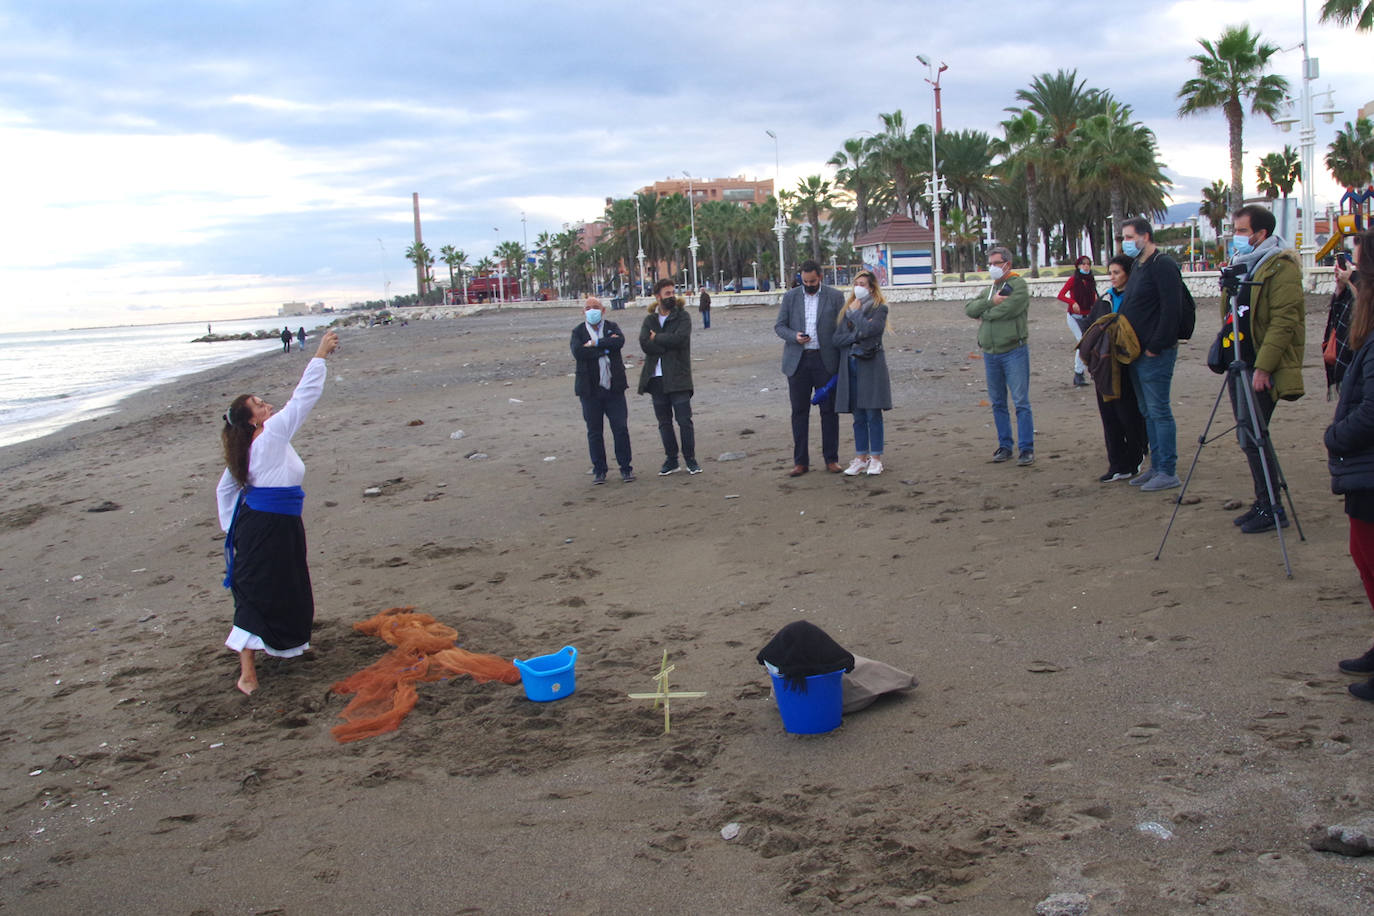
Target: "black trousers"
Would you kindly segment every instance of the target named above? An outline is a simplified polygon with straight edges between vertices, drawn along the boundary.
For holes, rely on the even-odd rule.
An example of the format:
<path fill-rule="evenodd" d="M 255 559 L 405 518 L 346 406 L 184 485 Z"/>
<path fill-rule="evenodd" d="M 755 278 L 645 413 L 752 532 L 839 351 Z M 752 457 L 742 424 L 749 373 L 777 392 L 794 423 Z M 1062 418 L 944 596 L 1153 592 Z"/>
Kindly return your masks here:
<path fill-rule="evenodd" d="M 675 418 L 681 435 L 680 452 L 686 461 L 696 461 L 694 429 L 691 405 L 692 390 L 664 393 L 662 377 L 656 377 L 650 381 L 647 389 L 651 397 L 666 458 L 671 461 L 679 458 L 679 443 L 673 424 Z"/>
<path fill-rule="evenodd" d="M 791 421 L 794 449 L 794 464 L 809 467 L 809 420 L 813 391 L 825 386 L 833 375 L 825 367 L 819 350 L 804 350 L 797 369 L 788 379 L 788 390 L 791 409 Z M 838 463 L 839 431 L 834 391 L 820 405 L 820 413 L 823 459 L 827 463 Z"/>
<path fill-rule="evenodd" d="M 589 455 L 595 475 L 604 475 L 608 470 L 604 438 L 604 423 L 609 422 L 612 434 L 615 454 L 620 471 L 624 473 L 632 472 L 632 454 L 627 422 L 628 409 L 624 390 L 611 391 L 598 386 L 592 395 L 580 397 L 583 417 L 586 425 Z"/>
<path fill-rule="evenodd" d="M 1236 386 L 1246 384 L 1245 375 L 1234 374 L 1227 380 L 1234 416 L 1237 422 L 1237 439 L 1247 459 L 1252 477 L 1256 501 L 1266 505 L 1270 503 L 1269 488 L 1266 484 L 1265 470 L 1260 458 L 1260 444 L 1252 432 L 1248 401 L 1238 394 Z M 1267 432 L 1276 404 L 1271 390 L 1252 392 L 1255 406 L 1260 416 L 1260 428 Z M 1274 454 L 1271 441 L 1266 434 L 1265 442 L 1269 481 L 1276 501 L 1280 496 L 1277 460 Z"/>
<path fill-rule="evenodd" d="M 1123 366 L 1120 373 L 1121 397 L 1111 401 L 1105 401 L 1097 393 L 1097 403 L 1103 427 L 1106 448 L 1110 471 L 1116 473 L 1127 472 L 1134 475 L 1142 462 L 1148 445 L 1145 420 L 1142 413 L 1127 369 Z"/>

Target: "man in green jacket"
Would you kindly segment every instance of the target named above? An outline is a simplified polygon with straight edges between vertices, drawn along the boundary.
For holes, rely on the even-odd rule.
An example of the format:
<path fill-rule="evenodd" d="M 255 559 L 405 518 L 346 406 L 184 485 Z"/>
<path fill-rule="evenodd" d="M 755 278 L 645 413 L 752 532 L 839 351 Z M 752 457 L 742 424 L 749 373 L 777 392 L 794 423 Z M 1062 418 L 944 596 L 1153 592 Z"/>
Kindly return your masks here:
<path fill-rule="evenodd" d="M 987 293 L 968 302 L 965 309 L 968 317 L 979 320 L 978 344 L 983 353 L 987 389 L 998 437 L 998 446 L 992 457 L 993 462 L 1004 462 L 1012 457 L 1013 438 L 1007 403 L 1008 389 L 1015 408 L 1017 423 L 1018 466 L 1030 466 L 1034 460 L 1034 426 L 1029 398 L 1028 306 L 1029 294 L 1026 282 L 1012 270 L 1012 255 L 1006 247 L 996 246 L 988 251 L 988 266 L 992 281 Z"/>
<path fill-rule="evenodd" d="M 1237 426 L 1237 437 L 1248 461 L 1254 485 L 1255 501 L 1248 512 L 1234 520 L 1244 533 L 1262 532 L 1289 525 L 1279 497 L 1279 476 L 1268 428 L 1277 400 L 1298 400 L 1304 393 L 1301 371 L 1305 341 L 1305 304 L 1300 265 L 1295 253 L 1274 233 L 1276 219 L 1267 208 L 1250 204 L 1233 213 L 1234 249 L 1231 268 L 1243 268 L 1238 289 L 1225 291 L 1220 309 L 1226 328 L 1234 299 L 1236 318 L 1240 341 L 1239 356 L 1252 370 L 1250 385 L 1253 399 L 1246 398 L 1237 386 L 1245 383 L 1244 374 L 1233 376 L 1228 385 Z M 1253 402 L 1262 436 L 1255 438 L 1249 406 Z"/>
<path fill-rule="evenodd" d="M 650 307 L 641 327 L 639 340 L 644 356 L 638 387 L 638 394 L 650 393 L 665 453 L 665 461 L 659 471 L 659 476 L 667 476 L 681 469 L 679 452 L 689 475 L 701 474 L 702 469 L 696 459 L 694 427 L 691 404 L 693 389 L 691 370 L 690 338 L 692 322 L 676 292 L 672 279 L 661 278 L 653 286 L 654 302 Z M 675 418 L 681 435 L 680 447 L 673 425 Z"/>

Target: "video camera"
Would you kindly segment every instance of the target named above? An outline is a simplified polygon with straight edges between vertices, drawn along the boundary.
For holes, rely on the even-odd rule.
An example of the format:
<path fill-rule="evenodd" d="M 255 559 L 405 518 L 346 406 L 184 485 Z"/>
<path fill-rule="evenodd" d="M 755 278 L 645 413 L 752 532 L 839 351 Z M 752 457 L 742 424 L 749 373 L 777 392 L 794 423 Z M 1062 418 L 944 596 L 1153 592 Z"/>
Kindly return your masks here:
<path fill-rule="evenodd" d="M 1252 285 L 1241 279 L 1248 271 L 1248 264 L 1233 264 L 1219 270 L 1219 284 L 1222 291 L 1234 294 L 1238 293 L 1242 285 Z"/>

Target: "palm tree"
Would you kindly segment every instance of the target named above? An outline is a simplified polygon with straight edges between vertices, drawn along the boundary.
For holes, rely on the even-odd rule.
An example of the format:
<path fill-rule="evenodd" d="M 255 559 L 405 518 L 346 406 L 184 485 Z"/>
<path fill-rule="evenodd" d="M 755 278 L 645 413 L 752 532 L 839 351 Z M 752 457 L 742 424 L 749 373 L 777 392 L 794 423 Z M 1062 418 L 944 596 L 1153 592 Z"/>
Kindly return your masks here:
<path fill-rule="evenodd" d="M 422 298 L 427 291 L 427 284 L 432 281 L 429 268 L 433 263 L 433 255 L 430 249 L 421 242 L 415 242 L 405 251 L 405 257 L 415 265 L 418 271 L 424 278 L 420 283 L 418 293 Z"/>
<path fill-rule="evenodd" d="M 1083 178 L 1104 184 L 1108 193 L 1113 243 L 1109 250 L 1112 254 L 1119 250 L 1122 225 L 1125 219 L 1127 198 L 1131 191 L 1153 193 L 1159 198 L 1154 210 L 1163 206 L 1163 188 L 1169 184 L 1156 157 L 1154 133 L 1142 124 L 1131 120 L 1131 110 L 1129 106 L 1112 103 L 1108 112 L 1091 117 L 1079 128 Z"/>
<path fill-rule="evenodd" d="M 936 144 L 941 176 L 955 204 L 966 211 L 972 212 L 985 206 L 990 181 L 993 156 L 991 138 L 985 132 L 965 129 L 958 131 L 946 130 L 937 135 Z"/>
<path fill-rule="evenodd" d="M 857 230 L 860 234 L 867 233 L 869 226 L 868 209 L 874 185 L 877 181 L 873 160 L 873 153 L 877 142 L 871 137 L 846 139 L 840 149 L 826 162 L 837 169 L 835 180 L 837 186 L 849 192 L 854 197 Z"/>
<path fill-rule="evenodd" d="M 1329 146 L 1325 161 L 1333 176 L 1339 184 L 1347 188 L 1361 187 L 1369 183 L 1374 157 L 1374 123 L 1365 118 L 1358 118 L 1353 124 L 1347 121 Z"/>
<path fill-rule="evenodd" d="M 1280 76 L 1263 72 L 1269 65 L 1269 60 L 1280 48 L 1262 41 L 1258 31 L 1252 34 L 1247 23 L 1239 27 L 1227 27 L 1216 42 L 1197 39 L 1205 53 L 1193 55 L 1190 59 L 1197 65 L 1198 75 L 1184 83 L 1176 97 L 1182 101 L 1177 113 L 1181 117 L 1219 108 L 1225 113 L 1228 126 L 1231 167 L 1231 211 L 1239 210 L 1243 200 L 1242 153 L 1242 134 L 1246 99 L 1250 102 L 1250 113 L 1265 115 L 1272 120 L 1278 113 L 1280 104 L 1289 89 L 1287 80 Z"/>
<path fill-rule="evenodd" d="M 1221 234 L 1221 228 L 1229 213 L 1233 212 L 1230 208 L 1228 202 L 1230 194 L 1229 190 L 1224 182 L 1218 178 L 1209 186 L 1204 187 L 1201 192 L 1201 200 L 1198 211 L 1198 215 L 1208 220 L 1213 229 L 1214 234 L 1219 238 Z"/>
<path fill-rule="evenodd" d="M 835 201 L 830 182 L 819 175 L 811 175 L 802 179 L 797 186 L 797 195 L 796 212 L 806 220 L 810 228 L 810 245 L 812 258 L 817 261 L 822 259 L 821 245 L 820 214 L 822 210 L 828 210 L 834 205 Z"/>
<path fill-rule="evenodd" d="M 873 163 L 891 185 L 894 201 L 894 211 L 915 218 L 915 190 L 930 170 L 929 126 L 920 124 L 914 130 L 908 130 L 902 111 L 898 110 L 891 113 L 879 113 L 885 129 L 875 139 Z"/>
<path fill-rule="evenodd" d="M 1374 2 L 1366 2 L 1362 4 L 1360 0 L 1325 0 L 1321 9 L 1320 22 L 1332 21 L 1343 26 L 1353 22 L 1357 31 L 1366 32 L 1374 30 Z"/>
<path fill-rule="evenodd" d="M 981 227 L 979 221 L 970 213 L 956 206 L 949 209 L 942 227 L 947 241 L 953 248 L 960 282 L 964 282 L 966 274 L 964 255 L 966 250 L 971 250 L 981 237 Z"/>
<path fill-rule="evenodd" d="M 1039 171 L 1043 160 L 1043 148 L 1040 143 L 1039 120 L 1031 111 L 1021 111 L 1002 123 L 1004 138 L 992 142 L 993 153 L 1004 157 L 1001 166 L 1005 177 L 1023 180 L 1024 196 L 1026 211 L 1024 258 L 1030 263 L 1032 278 L 1039 278 L 1037 247 L 1040 232 L 1038 202 Z"/>
<path fill-rule="evenodd" d="M 499 244 L 495 251 L 496 257 L 505 262 L 505 269 L 507 277 L 514 273 L 518 285 L 523 289 L 523 278 L 527 255 L 524 248 L 519 242 L 507 241 Z"/>
<path fill-rule="evenodd" d="M 1269 153 L 1262 157 L 1256 169 L 1257 177 L 1257 189 L 1271 200 L 1281 197 L 1283 201 L 1281 213 L 1280 227 L 1284 236 L 1288 235 L 1287 219 L 1288 207 L 1288 199 L 1297 181 L 1301 179 L 1301 162 L 1299 152 L 1286 144 L 1282 152 Z"/>
<path fill-rule="evenodd" d="M 455 289 L 454 271 L 467 266 L 467 254 L 451 245 L 445 245 L 440 248 L 440 257 L 448 266 L 450 277 L 450 290 Z"/>

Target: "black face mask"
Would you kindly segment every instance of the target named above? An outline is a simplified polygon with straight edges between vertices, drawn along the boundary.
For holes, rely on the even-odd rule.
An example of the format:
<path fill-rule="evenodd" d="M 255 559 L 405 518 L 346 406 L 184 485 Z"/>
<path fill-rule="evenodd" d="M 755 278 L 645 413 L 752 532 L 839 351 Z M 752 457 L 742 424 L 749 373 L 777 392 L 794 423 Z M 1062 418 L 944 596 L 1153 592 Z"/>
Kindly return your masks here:
<path fill-rule="evenodd" d="M 812 286 L 803 284 L 803 288 L 807 295 L 814 295 L 818 293 L 820 286 L 819 284 Z"/>

